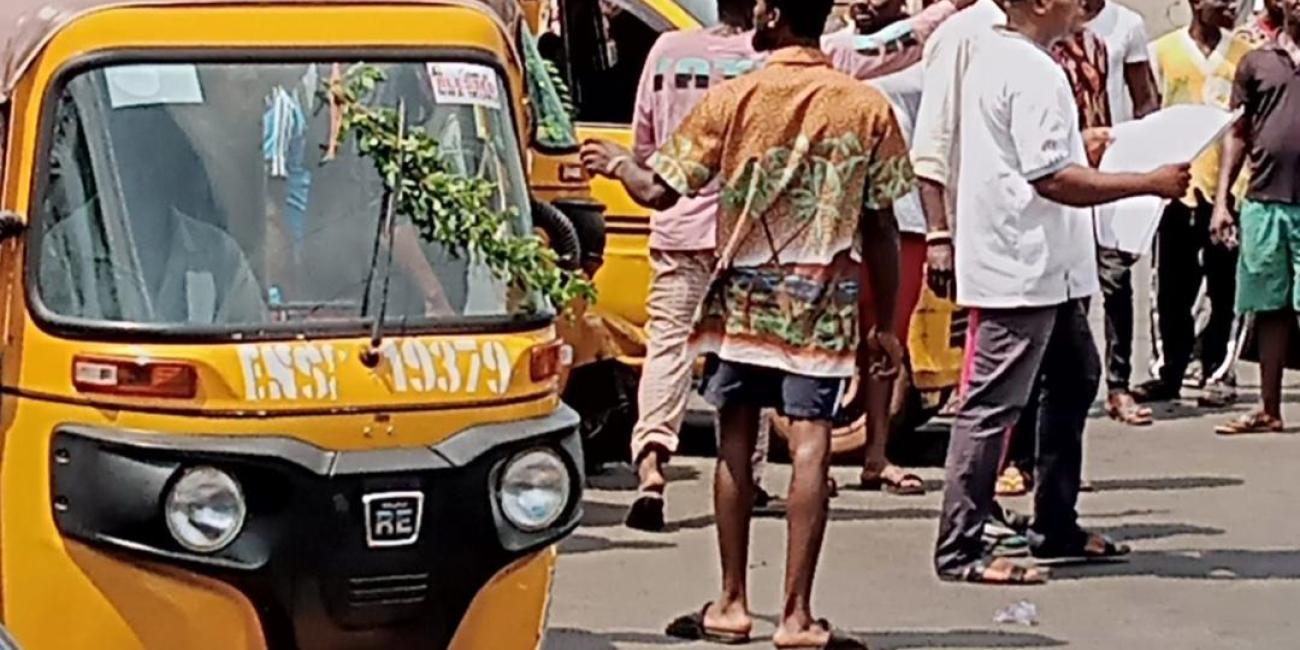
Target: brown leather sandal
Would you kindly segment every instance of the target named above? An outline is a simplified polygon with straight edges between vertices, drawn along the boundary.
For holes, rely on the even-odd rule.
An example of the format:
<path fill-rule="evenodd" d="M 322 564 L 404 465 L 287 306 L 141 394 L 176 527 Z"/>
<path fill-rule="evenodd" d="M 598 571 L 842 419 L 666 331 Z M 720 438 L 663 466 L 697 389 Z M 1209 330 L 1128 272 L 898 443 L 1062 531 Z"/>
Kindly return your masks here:
<path fill-rule="evenodd" d="M 1215 433 L 1222 436 L 1280 433 L 1284 432 L 1285 426 L 1282 420 L 1261 412 L 1245 415 L 1217 427 Z"/>
<path fill-rule="evenodd" d="M 1140 405 L 1130 393 L 1122 391 L 1116 391 L 1109 394 L 1106 406 L 1106 413 L 1112 420 L 1131 426 L 1149 426 L 1153 424 L 1153 413 L 1150 408 Z"/>

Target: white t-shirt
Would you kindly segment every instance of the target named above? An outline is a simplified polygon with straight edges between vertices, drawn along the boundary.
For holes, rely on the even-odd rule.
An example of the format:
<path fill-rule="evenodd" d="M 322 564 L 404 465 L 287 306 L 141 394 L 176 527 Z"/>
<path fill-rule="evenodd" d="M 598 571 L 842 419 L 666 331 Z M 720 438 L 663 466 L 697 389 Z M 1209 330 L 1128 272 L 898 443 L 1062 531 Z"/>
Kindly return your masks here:
<path fill-rule="evenodd" d="M 999 27 L 983 36 L 969 65 L 962 90 L 960 148 L 963 153 L 957 195 L 956 267 L 958 303 L 967 307 L 1002 308 L 1050 306 L 1099 292 L 1091 211 L 1058 204 L 1039 195 L 1031 183 L 1074 164 L 1087 165 L 1073 94 L 1064 71 L 1043 48 L 1014 32 Z"/>
<path fill-rule="evenodd" d="M 1101 12 L 1086 26 L 1105 40 L 1108 52 L 1108 92 L 1112 121 L 1116 124 L 1134 119 L 1132 101 L 1126 81 L 1124 69 L 1127 64 L 1144 63 L 1149 60 L 1148 47 L 1149 40 L 1142 15 L 1112 0 L 1108 0 Z"/>
<path fill-rule="evenodd" d="M 961 105 L 961 83 L 978 37 L 989 32 L 992 26 L 1005 24 L 1006 16 L 993 0 L 980 0 L 941 25 L 926 43 L 923 52 L 924 87 L 916 121 L 912 153 L 913 167 L 917 176 L 944 184 L 951 191 L 956 180 L 959 136 L 959 109 Z"/>
<path fill-rule="evenodd" d="M 917 63 L 901 71 L 874 79 L 868 82 L 883 94 L 891 103 L 895 117 L 905 140 L 910 145 L 913 138 L 916 114 L 920 104 L 923 87 L 923 72 L 921 64 Z M 895 201 L 893 208 L 900 232 L 925 235 L 926 231 L 926 223 L 917 189 L 913 188 L 911 192 Z"/>

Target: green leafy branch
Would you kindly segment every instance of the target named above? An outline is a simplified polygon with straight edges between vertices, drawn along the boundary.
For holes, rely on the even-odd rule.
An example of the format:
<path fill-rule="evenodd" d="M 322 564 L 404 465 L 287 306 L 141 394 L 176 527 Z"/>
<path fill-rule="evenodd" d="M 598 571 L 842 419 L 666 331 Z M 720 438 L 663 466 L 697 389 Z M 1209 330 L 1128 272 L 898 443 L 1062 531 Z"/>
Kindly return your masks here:
<path fill-rule="evenodd" d="M 517 216 L 516 209 L 498 210 L 493 204 L 499 188 L 495 182 L 457 172 L 445 159 L 438 143 L 422 126 L 404 127 L 397 108 L 368 105 L 365 101 L 387 77 L 382 70 L 372 65 L 358 64 L 349 69 L 341 80 L 327 85 L 327 91 L 342 115 L 338 138 L 354 137 L 360 154 L 372 160 L 394 202 L 394 214 L 410 220 L 425 241 L 439 244 L 458 256 L 465 254 L 526 295 L 542 295 L 562 311 L 576 298 L 595 299 L 595 287 L 582 275 L 559 267 L 557 255 L 534 233 L 516 233 L 511 226 Z"/>

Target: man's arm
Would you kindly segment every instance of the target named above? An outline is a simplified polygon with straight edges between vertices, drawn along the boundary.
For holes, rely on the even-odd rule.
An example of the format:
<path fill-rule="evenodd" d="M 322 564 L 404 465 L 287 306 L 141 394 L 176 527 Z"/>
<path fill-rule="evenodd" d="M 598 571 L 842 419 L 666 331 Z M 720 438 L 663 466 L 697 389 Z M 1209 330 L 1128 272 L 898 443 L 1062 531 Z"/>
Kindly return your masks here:
<path fill-rule="evenodd" d="M 1082 165 L 1072 164 L 1031 182 L 1037 192 L 1045 198 L 1061 204 L 1077 207 L 1092 207 L 1135 196 L 1154 195 L 1169 199 L 1178 199 L 1185 195 L 1190 179 L 1190 165 L 1169 165 L 1147 173 L 1104 173 Z"/>
<path fill-rule="evenodd" d="M 1126 63 L 1124 67 L 1125 80 L 1134 109 L 1134 117 L 1139 119 L 1160 109 L 1161 98 L 1156 86 L 1156 82 L 1152 67 L 1148 61 L 1144 60 L 1136 63 Z"/>
<path fill-rule="evenodd" d="M 1148 48 L 1149 40 L 1143 21 L 1135 20 L 1128 34 L 1123 71 L 1126 86 L 1132 101 L 1134 117 L 1139 119 L 1159 109 L 1161 101 L 1151 63 L 1154 58 Z"/>
<path fill-rule="evenodd" d="M 670 208 L 680 200 L 680 194 L 643 163 L 635 160 L 631 152 L 614 143 L 606 141 L 589 141 L 583 144 L 580 155 L 585 168 L 592 174 L 604 176 L 620 182 L 634 201 L 647 208 L 660 211 Z"/>
<path fill-rule="evenodd" d="M 917 180 L 922 208 L 927 224 L 926 282 L 930 289 L 943 298 L 955 297 L 954 274 L 954 253 L 945 186 L 949 182 L 950 160 L 958 115 L 952 94 L 961 82 L 964 45 L 954 38 L 933 40 L 926 46 L 923 91 L 916 119 L 912 152 L 912 161 Z"/>
<path fill-rule="evenodd" d="M 1244 165 L 1247 152 L 1251 145 L 1250 125 L 1244 116 L 1237 121 L 1223 138 L 1221 152 L 1219 182 L 1216 192 L 1214 210 L 1210 226 L 1211 237 L 1212 241 L 1234 248 L 1237 243 L 1230 203 L 1231 190 L 1236 183 Z"/>
<path fill-rule="evenodd" d="M 877 331 L 893 333 L 900 272 L 899 231 L 892 207 L 883 209 L 864 208 L 860 217 L 860 230 L 862 237 L 862 257 L 867 269 L 873 300 L 875 327 Z"/>
<path fill-rule="evenodd" d="M 1216 191 L 1214 210 L 1210 226 L 1211 240 L 1230 247 L 1236 246 L 1236 235 L 1234 231 L 1234 221 L 1230 207 L 1231 192 L 1243 168 L 1247 152 L 1252 145 L 1252 135 L 1249 115 L 1255 113 L 1256 89 L 1253 72 L 1253 59 L 1249 56 L 1239 64 L 1234 77 L 1231 105 L 1234 110 L 1243 110 L 1246 116 L 1238 118 L 1223 139 L 1220 157 L 1219 184 Z"/>
<path fill-rule="evenodd" d="M 949 299 L 955 297 L 955 267 L 953 237 L 949 219 L 944 184 L 918 176 L 917 181 L 922 210 L 926 220 L 927 236 L 927 247 L 925 268 L 927 285 L 939 297 Z"/>
<path fill-rule="evenodd" d="M 950 17 L 973 4 L 976 0 L 940 0 L 916 15 L 897 22 L 868 35 L 848 35 L 827 41 L 827 49 L 837 68 L 862 82 L 906 69 L 922 60 L 925 46 L 931 35 Z"/>

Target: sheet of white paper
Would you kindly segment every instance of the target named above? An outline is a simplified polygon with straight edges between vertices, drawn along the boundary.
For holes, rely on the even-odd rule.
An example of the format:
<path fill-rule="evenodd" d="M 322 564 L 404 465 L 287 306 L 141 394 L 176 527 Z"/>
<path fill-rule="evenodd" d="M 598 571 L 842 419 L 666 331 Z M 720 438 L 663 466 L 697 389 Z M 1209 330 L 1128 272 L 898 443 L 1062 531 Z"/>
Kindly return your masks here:
<path fill-rule="evenodd" d="M 203 104 L 203 95 L 196 66 L 187 64 L 131 64 L 105 68 L 110 104 L 114 108 L 166 104 Z"/>
<path fill-rule="evenodd" d="M 1147 172 L 1164 165 L 1190 162 L 1218 140 L 1236 118 L 1236 114 L 1206 105 L 1180 105 L 1159 111 L 1140 120 L 1119 124 L 1112 129 L 1114 140 L 1101 161 L 1100 170 L 1106 172 Z M 1122 200 L 1096 209 L 1096 230 L 1099 245 L 1137 254 L 1145 254 L 1150 250 L 1165 203 L 1162 199 L 1145 196 Z"/>

